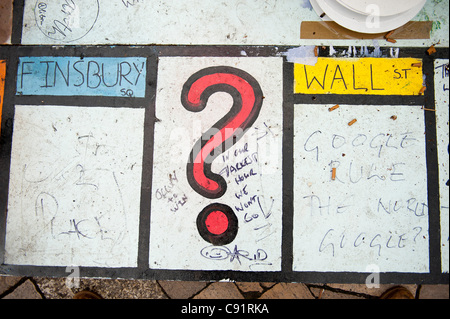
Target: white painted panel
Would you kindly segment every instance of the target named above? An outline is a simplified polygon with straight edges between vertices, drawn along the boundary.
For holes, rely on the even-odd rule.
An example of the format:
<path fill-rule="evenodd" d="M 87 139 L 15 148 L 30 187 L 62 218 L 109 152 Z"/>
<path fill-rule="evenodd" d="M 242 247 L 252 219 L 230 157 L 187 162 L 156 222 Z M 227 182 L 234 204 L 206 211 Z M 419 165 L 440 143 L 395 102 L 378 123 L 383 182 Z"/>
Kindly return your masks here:
<path fill-rule="evenodd" d="M 328 109 L 335 105 L 295 105 L 294 175 L 294 271 L 317 271 L 336 272 L 345 271 L 364 272 L 368 269 L 377 269 L 381 272 L 416 272 L 421 273 L 429 271 L 427 181 L 425 142 L 424 112 L 420 106 L 392 106 L 342 105 L 331 113 Z M 332 167 L 336 168 L 336 178 L 332 179 Z M 354 119 L 358 120 L 354 125 L 347 125 Z"/>
<path fill-rule="evenodd" d="M 320 21 L 319 17 L 312 8 L 308 0 L 264 0 L 229 0 L 225 1 L 207 0 L 25 0 L 22 41 L 23 44 L 176 44 L 213 45 L 217 44 L 250 45 L 349 45 L 355 46 L 372 45 L 372 40 L 327 40 L 321 41 L 300 39 L 300 27 L 302 21 Z M 448 46 L 448 1 L 428 1 L 425 7 L 414 20 L 425 21 L 436 21 L 430 40 L 399 40 L 395 46 L 429 46 L 440 41 L 441 45 Z M 380 41 L 380 46 L 391 46 L 390 42 Z"/>
<path fill-rule="evenodd" d="M 144 110 L 140 109 L 54 106 L 18 105 L 15 112 L 6 233 L 5 263 L 12 264 L 63 266 L 133 267 L 137 265 L 138 231 L 140 208 L 140 191 L 142 164 Z"/>
<path fill-rule="evenodd" d="M 204 0 L 122 0 L 27 0 L 25 6 L 24 29 L 23 43 L 86 43 L 161 44 L 234 44 L 238 43 L 257 44 L 266 44 L 283 43 L 299 39 L 301 18 L 304 14 L 301 1 L 279 1 L 269 0 L 262 3 L 258 0 L 230 0 L 226 1 Z M 305 12 L 312 17 L 316 14 L 307 8 Z M 63 4 L 66 8 L 67 15 L 61 11 Z M 68 28 L 64 25 L 66 17 Z M 93 16 L 98 11 L 98 17 Z M 57 29 L 56 34 L 53 28 Z"/>
<path fill-rule="evenodd" d="M 449 59 L 437 59 L 435 62 L 435 91 L 436 111 L 437 133 L 439 172 L 440 205 L 441 221 L 441 242 L 442 268 L 443 272 L 449 272 L 449 184 L 449 151 L 448 153 L 449 142 L 449 73 L 448 69 Z"/>
<path fill-rule="evenodd" d="M 282 58 L 213 58 L 165 57 L 159 59 L 156 110 L 155 139 L 150 242 L 150 268 L 157 269 L 232 270 L 247 271 L 281 271 L 282 203 Z M 229 93 L 219 92 L 212 94 L 204 110 L 196 113 L 187 111 L 180 102 L 183 85 L 192 74 L 211 66 L 230 66 L 247 72 L 258 81 L 264 96 L 262 108 L 258 118 L 239 141 L 213 161 L 211 171 L 219 174 L 226 180 L 227 190 L 221 198 L 209 199 L 194 191 L 187 180 L 187 164 L 190 152 L 197 140 L 220 119 L 228 113 L 234 100 Z M 213 203 L 222 203 L 232 208 L 238 219 L 239 226 L 237 237 L 229 245 L 215 246 L 216 250 L 200 236 L 196 223 L 197 217 L 204 207 Z M 205 258 L 206 253 L 212 256 L 216 251 L 222 258 Z"/>

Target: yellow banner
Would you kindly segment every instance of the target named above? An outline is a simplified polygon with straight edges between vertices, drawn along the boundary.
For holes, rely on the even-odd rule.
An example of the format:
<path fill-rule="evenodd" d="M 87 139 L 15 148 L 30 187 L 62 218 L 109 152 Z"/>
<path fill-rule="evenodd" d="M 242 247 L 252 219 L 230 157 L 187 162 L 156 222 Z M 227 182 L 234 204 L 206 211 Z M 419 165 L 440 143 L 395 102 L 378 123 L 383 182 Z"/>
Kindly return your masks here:
<path fill-rule="evenodd" d="M 294 93 L 307 94 L 351 94 L 374 95 L 418 95 L 423 94 L 423 81 L 422 60 L 411 58 L 318 58 L 318 62 L 314 66 L 299 64 L 294 64 Z"/>

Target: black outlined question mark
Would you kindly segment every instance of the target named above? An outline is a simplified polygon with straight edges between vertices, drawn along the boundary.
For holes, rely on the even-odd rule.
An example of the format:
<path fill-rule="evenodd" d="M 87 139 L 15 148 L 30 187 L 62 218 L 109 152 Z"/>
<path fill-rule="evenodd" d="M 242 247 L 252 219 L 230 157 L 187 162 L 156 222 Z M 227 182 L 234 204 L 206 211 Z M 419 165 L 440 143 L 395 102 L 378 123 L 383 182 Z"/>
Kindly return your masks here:
<path fill-rule="evenodd" d="M 227 183 L 223 177 L 211 171 L 211 166 L 215 158 L 237 143 L 258 118 L 263 102 L 263 93 L 259 84 L 254 77 L 242 70 L 227 66 L 219 66 L 206 68 L 192 75 L 183 86 L 181 97 L 182 105 L 188 110 L 194 112 L 201 112 L 206 106 L 211 95 L 218 92 L 227 92 L 233 99 L 233 104 L 229 112 L 210 128 L 195 144 L 190 154 L 187 166 L 187 179 L 190 185 L 198 194 L 210 199 L 216 199 L 222 197 L 227 189 Z M 230 207 L 221 203 L 213 203 L 204 208 L 197 217 L 197 227 L 202 238 L 213 245 L 222 246 L 231 243 L 237 235 L 238 229 L 238 218 Z"/>

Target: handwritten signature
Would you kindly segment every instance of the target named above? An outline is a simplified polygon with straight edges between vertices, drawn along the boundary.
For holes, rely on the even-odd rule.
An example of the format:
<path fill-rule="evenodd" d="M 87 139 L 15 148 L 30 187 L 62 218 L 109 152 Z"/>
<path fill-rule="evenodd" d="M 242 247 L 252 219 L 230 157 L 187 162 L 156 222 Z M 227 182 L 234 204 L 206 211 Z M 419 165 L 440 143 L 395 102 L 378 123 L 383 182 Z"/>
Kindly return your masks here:
<path fill-rule="evenodd" d="M 241 259 L 245 259 L 249 261 L 264 261 L 268 259 L 268 254 L 262 249 L 257 249 L 256 253 L 252 254 L 249 252 L 244 250 L 238 249 L 236 244 L 233 251 L 228 248 L 224 246 L 210 246 L 206 247 L 201 250 L 201 255 L 205 258 L 211 260 L 227 260 L 229 257 L 229 261 L 232 262 L 236 260 L 240 265 L 242 264 Z"/>

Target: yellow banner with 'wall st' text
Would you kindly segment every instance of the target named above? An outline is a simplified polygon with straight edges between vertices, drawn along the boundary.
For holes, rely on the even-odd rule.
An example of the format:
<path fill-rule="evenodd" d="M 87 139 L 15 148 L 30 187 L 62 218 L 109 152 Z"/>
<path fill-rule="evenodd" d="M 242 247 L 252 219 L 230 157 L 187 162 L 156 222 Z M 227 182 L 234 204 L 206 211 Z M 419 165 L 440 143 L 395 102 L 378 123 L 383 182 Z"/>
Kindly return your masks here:
<path fill-rule="evenodd" d="M 372 95 L 418 95 L 423 94 L 424 80 L 422 66 L 422 60 L 413 58 L 323 58 L 319 57 L 317 62 L 314 66 L 299 64 L 294 64 L 294 93 L 307 94 L 349 94 Z"/>

